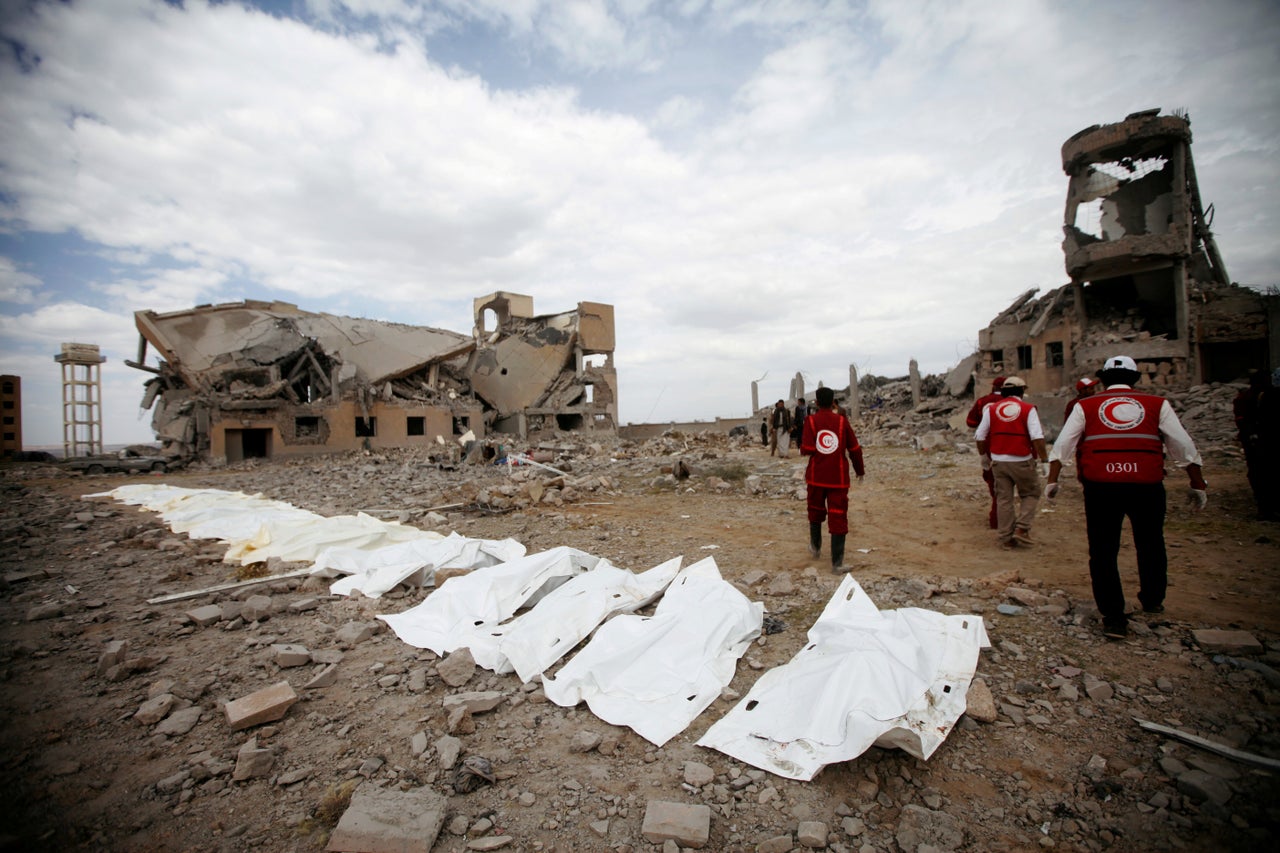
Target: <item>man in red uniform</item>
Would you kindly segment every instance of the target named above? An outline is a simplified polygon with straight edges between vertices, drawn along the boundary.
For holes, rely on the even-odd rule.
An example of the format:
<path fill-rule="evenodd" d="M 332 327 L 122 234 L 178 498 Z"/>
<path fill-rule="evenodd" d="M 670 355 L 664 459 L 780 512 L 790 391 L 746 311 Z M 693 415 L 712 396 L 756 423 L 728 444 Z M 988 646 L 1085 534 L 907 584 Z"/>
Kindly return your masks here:
<path fill-rule="evenodd" d="M 1001 546 L 1031 545 L 1030 530 L 1038 505 L 1040 493 L 1038 461 L 1048 461 L 1043 434 L 1036 407 L 1020 399 L 1027 385 L 1020 377 L 1007 377 L 1001 388 L 1002 400 L 986 406 L 975 435 L 979 453 L 991 459 L 997 503 L 998 541 Z"/>
<path fill-rule="evenodd" d="M 972 429 L 976 429 L 981 421 L 983 411 L 988 404 L 997 402 L 1003 398 L 999 392 L 1006 379 L 1003 375 L 993 378 L 991 393 L 977 398 L 966 417 L 966 425 Z M 994 476 L 991 469 L 991 461 L 989 456 L 983 456 L 981 460 L 982 468 L 982 478 L 987 485 L 991 499 L 989 514 L 989 526 L 992 530 L 997 528 L 997 507 L 994 483 Z"/>
<path fill-rule="evenodd" d="M 800 452 L 809 458 L 806 474 L 808 514 L 810 533 L 809 552 L 815 557 L 821 552 L 822 522 L 827 519 L 831 540 L 831 562 L 834 573 L 844 572 L 843 558 L 848 526 L 848 493 L 850 486 L 849 465 L 850 461 L 859 481 L 864 477 L 863 455 L 857 439 L 846 417 L 835 410 L 833 389 L 821 386 L 815 393 L 816 410 L 806 417 Z"/>
<path fill-rule="evenodd" d="M 1064 424 L 1066 419 L 1070 417 L 1072 410 L 1078 405 L 1080 401 L 1091 396 L 1100 389 L 1100 384 L 1099 380 L 1091 377 L 1083 377 L 1075 383 L 1076 396 L 1067 403 L 1064 414 Z"/>
<path fill-rule="evenodd" d="M 1167 498 L 1163 483 L 1165 454 L 1186 465 L 1193 508 L 1200 510 L 1207 504 L 1207 486 L 1201 474 L 1201 457 L 1166 399 L 1131 388 L 1141 377 L 1132 358 L 1117 355 L 1107 360 L 1098 374 L 1106 390 L 1080 402 L 1065 423 L 1054 447 L 1044 496 L 1055 498 L 1063 461 L 1072 459 L 1078 443 L 1089 550 L 1089 567 L 1094 598 L 1103 621 L 1103 636 L 1118 640 L 1127 636 L 1127 616 L 1117 560 L 1124 517 L 1130 518 L 1139 576 L 1138 599 L 1146 613 L 1162 613 L 1167 586 L 1167 557 L 1163 534 Z"/>

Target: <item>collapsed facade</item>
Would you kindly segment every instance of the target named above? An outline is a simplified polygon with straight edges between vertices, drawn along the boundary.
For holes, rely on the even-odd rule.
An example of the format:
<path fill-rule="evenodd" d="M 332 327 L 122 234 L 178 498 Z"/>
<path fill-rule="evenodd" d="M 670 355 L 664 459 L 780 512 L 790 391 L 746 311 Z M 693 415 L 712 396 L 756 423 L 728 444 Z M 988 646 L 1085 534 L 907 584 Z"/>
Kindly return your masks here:
<path fill-rule="evenodd" d="M 1120 123 L 1087 128 L 1069 138 L 1062 147 L 1062 165 L 1069 178 L 1062 243 L 1070 282 L 1040 297 L 1035 289 L 1025 292 L 979 333 L 978 394 L 985 390 L 987 380 L 999 374 L 1023 376 L 1032 393 L 1052 393 L 1095 371 L 1107 357 L 1122 351 L 1138 361 L 1144 386 L 1181 387 L 1240 378 L 1251 368 L 1266 368 L 1277 359 L 1273 350 L 1279 343 L 1276 299 L 1231 283 L 1210 229 L 1213 207 L 1203 207 L 1192 157 L 1190 122 L 1185 115 L 1160 115 L 1157 109 L 1132 114 Z"/>
<path fill-rule="evenodd" d="M 144 310 L 134 313 L 140 336 L 138 359 L 127 364 L 153 374 L 145 386 L 142 408 L 154 408 L 152 424 L 167 456 L 232 461 L 253 457 L 293 456 L 347 449 L 418 446 L 453 449 L 455 437 L 512 434 L 525 438 L 562 431 L 617 431 L 617 392 L 613 306 L 582 301 L 573 312 L 537 316 L 530 296 L 499 292 L 474 300 L 475 325 L 471 334 L 305 311 L 290 303 L 253 301 L 208 306 L 162 314 Z M 158 367 L 146 365 L 148 344 L 159 354 Z"/>

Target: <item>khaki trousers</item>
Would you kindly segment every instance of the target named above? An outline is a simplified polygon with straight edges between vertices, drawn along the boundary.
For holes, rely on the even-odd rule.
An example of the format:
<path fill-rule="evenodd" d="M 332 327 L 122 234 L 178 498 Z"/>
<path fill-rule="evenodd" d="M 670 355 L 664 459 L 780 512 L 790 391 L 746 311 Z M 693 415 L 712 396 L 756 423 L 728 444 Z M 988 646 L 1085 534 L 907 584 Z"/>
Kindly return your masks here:
<path fill-rule="evenodd" d="M 992 461 L 997 512 L 997 532 L 1001 542 L 1009 541 L 1016 527 L 1029 532 L 1039 503 L 1040 485 L 1038 465 L 1034 459 L 1016 462 Z M 1015 502 L 1015 490 L 1018 497 Z"/>

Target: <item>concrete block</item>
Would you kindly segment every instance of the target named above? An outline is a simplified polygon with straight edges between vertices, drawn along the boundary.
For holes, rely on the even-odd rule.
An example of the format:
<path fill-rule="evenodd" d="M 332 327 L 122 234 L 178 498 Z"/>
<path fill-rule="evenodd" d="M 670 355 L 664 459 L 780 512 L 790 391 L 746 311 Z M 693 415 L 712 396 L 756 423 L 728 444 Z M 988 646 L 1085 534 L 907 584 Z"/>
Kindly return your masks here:
<path fill-rule="evenodd" d="M 335 634 L 335 639 L 340 645 L 353 646 L 370 639 L 376 633 L 376 627 L 368 623 L 352 621 L 342 626 Z"/>
<path fill-rule="evenodd" d="M 253 595 L 243 602 L 240 617 L 247 622 L 253 622 L 269 617 L 273 610 L 273 601 L 270 596 L 260 595 Z"/>
<path fill-rule="evenodd" d="M 337 664 L 333 663 L 327 665 L 312 677 L 312 679 L 304 685 L 304 689 L 318 689 L 331 686 L 336 682 L 337 672 Z"/>
<path fill-rule="evenodd" d="M 974 720 L 986 723 L 995 723 L 998 717 L 993 695 L 983 679 L 975 678 L 971 683 L 966 694 L 966 708 L 965 713 Z"/>
<path fill-rule="evenodd" d="M 289 611 L 295 613 L 305 612 L 316 609 L 320 606 L 320 601 L 313 597 L 300 599 L 292 602 L 287 606 Z"/>
<path fill-rule="evenodd" d="M 797 842 L 803 847 L 814 849 L 825 849 L 827 845 L 828 827 L 823 821 L 800 821 L 797 830 Z"/>
<path fill-rule="evenodd" d="M 145 725 L 153 725 L 166 717 L 173 708 L 177 700 L 171 693 L 162 693 L 145 701 L 134 714 L 134 718 L 139 722 Z"/>
<path fill-rule="evenodd" d="M 185 615 L 200 627 L 206 627 L 215 624 L 222 619 L 222 609 L 220 605 L 214 604 L 209 604 L 187 611 Z"/>
<path fill-rule="evenodd" d="M 224 708 L 227 720 L 233 730 L 239 730 L 282 718 L 291 706 L 298 700 L 298 696 L 287 681 L 283 681 L 227 703 Z"/>
<path fill-rule="evenodd" d="M 683 846 L 698 849 L 705 847 L 709 840 L 711 813 L 709 806 L 654 800 L 647 803 L 641 831 L 646 840 L 656 843 L 672 840 Z"/>
<path fill-rule="evenodd" d="M 282 668 L 287 668 L 305 665 L 310 663 L 312 659 L 309 651 L 305 646 L 294 644 L 272 644 L 272 650 L 275 663 Z"/>
<path fill-rule="evenodd" d="M 1219 805 L 1225 804 L 1233 794 L 1228 782 L 1202 770 L 1197 769 L 1188 771 L 1178 776 L 1176 781 L 1178 790 L 1197 802 L 1211 801 Z"/>
<path fill-rule="evenodd" d="M 1249 655 L 1262 654 L 1264 649 L 1261 643 L 1249 632 L 1240 630 L 1202 629 L 1193 631 L 1193 637 L 1202 650 L 1210 654 Z"/>
<path fill-rule="evenodd" d="M 96 672 L 100 676 L 105 675 L 111 668 L 123 663 L 127 656 L 128 650 L 128 640 L 112 640 L 105 644 L 99 659 Z"/>
<path fill-rule="evenodd" d="M 258 748 L 256 735 L 240 747 L 237 754 L 237 760 L 232 777 L 234 781 L 243 781 L 247 779 L 268 776 L 274 763 L 273 750 Z"/>
<path fill-rule="evenodd" d="M 362 783 L 353 794 L 350 803 L 330 837 L 326 851 L 346 851 L 353 853 L 429 853 L 443 825 L 447 798 L 423 786 L 409 791 L 389 790 Z"/>
<path fill-rule="evenodd" d="M 756 847 L 756 853 L 788 853 L 793 849 L 794 843 L 791 834 L 772 837 L 761 842 Z"/>
<path fill-rule="evenodd" d="M 170 736 L 176 736 L 183 735 L 191 731 L 199 721 L 202 714 L 202 708 L 197 705 L 172 712 L 154 729 L 152 733 Z"/>
<path fill-rule="evenodd" d="M 464 707 L 472 714 L 476 714 L 491 710 L 499 705 L 504 700 L 505 695 L 498 691 L 483 691 L 481 692 L 467 692 L 445 696 L 443 700 L 443 706 L 447 711 L 460 707 Z"/>

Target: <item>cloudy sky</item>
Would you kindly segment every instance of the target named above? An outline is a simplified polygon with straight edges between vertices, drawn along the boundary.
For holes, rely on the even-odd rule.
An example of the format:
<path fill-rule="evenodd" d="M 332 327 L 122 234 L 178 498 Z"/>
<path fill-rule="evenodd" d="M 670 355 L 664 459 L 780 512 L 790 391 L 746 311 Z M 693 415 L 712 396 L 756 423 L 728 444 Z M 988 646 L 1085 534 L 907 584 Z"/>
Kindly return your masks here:
<path fill-rule="evenodd" d="M 616 305 L 621 419 L 623 423 L 749 415 L 751 380 L 762 377 L 762 400 L 784 396 L 792 374 L 843 388 L 852 362 L 864 373 L 902 375 L 913 356 L 925 372 L 943 372 L 975 348 L 977 331 L 1023 290 L 1065 282 L 1060 240 L 1066 186 L 1058 151 L 1075 131 L 1151 107 L 1189 111 L 1200 183 L 1231 278 L 1256 288 L 1279 284 L 1280 7 L 1271 0 L 1079 2 L 960 0 L 263 0 L 259 3 L 143 0 L 0 1 L 0 371 L 22 376 L 26 445 L 61 443 L 60 372 L 53 358 L 63 340 L 99 343 L 106 355 L 106 442 L 150 440 L 149 413 L 138 412 L 144 374 L 123 365 L 138 349 L 131 313 L 253 298 L 290 300 L 303 308 L 469 331 L 472 298 L 500 289 L 531 294 L 540 313 L 562 312 L 587 299 Z"/>

